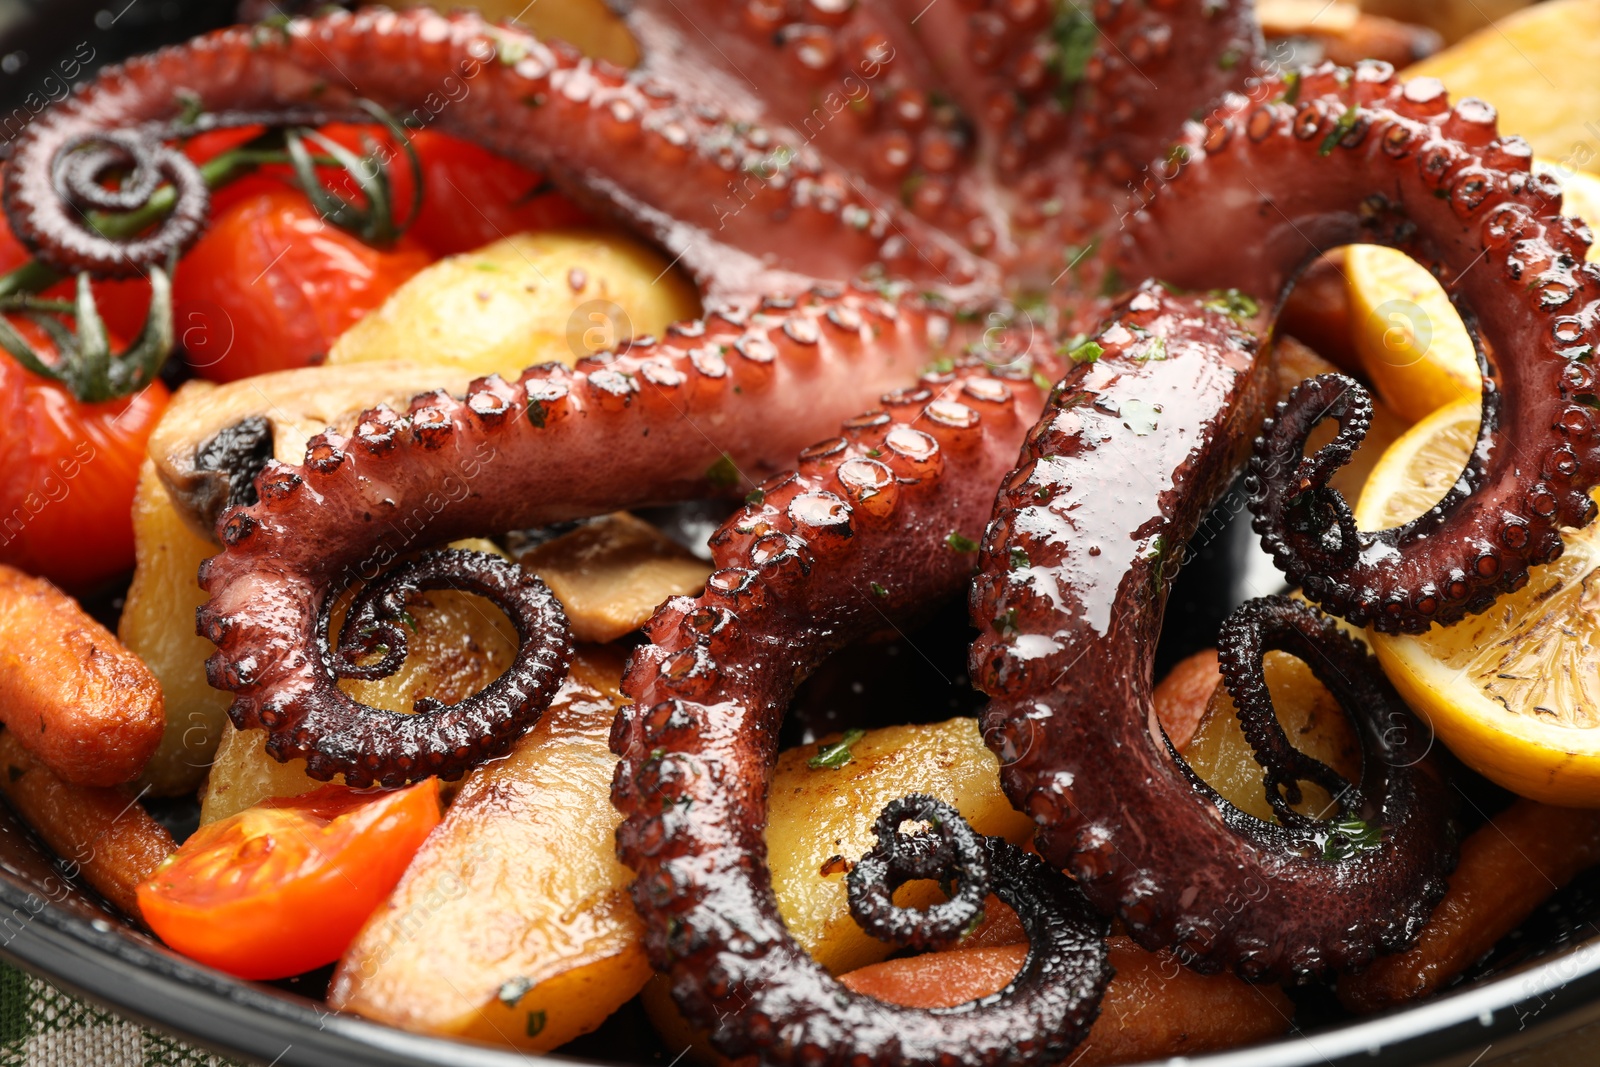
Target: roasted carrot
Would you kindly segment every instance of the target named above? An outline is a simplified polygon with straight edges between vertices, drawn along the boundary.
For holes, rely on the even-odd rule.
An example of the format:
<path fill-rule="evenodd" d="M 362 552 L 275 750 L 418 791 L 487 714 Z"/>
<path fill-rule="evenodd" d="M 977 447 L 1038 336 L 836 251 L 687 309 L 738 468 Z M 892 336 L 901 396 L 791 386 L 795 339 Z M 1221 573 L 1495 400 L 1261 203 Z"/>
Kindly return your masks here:
<path fill-rule="evenodd" d="M 1156 714 L 1176 749 L 1181 752 L 1188 745 L 1206 712 L 1213 693 L 1221 680 L 1216 649 L 1208 649 L 1189 656 L 1174 666 L 1155 688 L 1153 695 Z"/>
<path fill-rule="evenodd" d="M 0 564 L 0 719 L 17 740 L 62 779 L 80 785 L 107 786 L 129 781 L 140 773 L 157 747 L 164 732 L 164 703 L 158 681 L 145 665 L 73 600 L 48 582 Z"/>
<path fill-rule="evenodd" d="M 1276 986 L 1253 986 L 1230 974 L 1203 976 L 1183 968 L 1170 953 L 1149 953 L 1127 937 L 1109 938 L 1110 961 L 1116 972 L 1089 1035 L 1068 1060 L 1075 1067 L 1091 1067 L 1216 1050 L 1268 1039 L 1287 1030 L 1294 1008 Z M 1006 985 L 1019 969 L 1028 951 L 1025 944 L 958 949 L 884 961 L 841 975 L 840 982 L 852 990 L 893 1003 L 922 1008 L 949 1007 L 993 993 Z"/>
<path fill-rule="evenodd" d="M 139 918 L 134 891 L 176 847 L 170 834 L 139 805 L 131 789 L 75 786 L 63 781 L 24 748 L 12 730 L 0 731 L 0 793 L 61 859 L 112 904 L 130 917 Z"/>
<path fill-rule="evenodd" d="M 1363 973 L 1339 980 L 1338 997 L 1349 1010 L 1364 1012 L 1382 1010 L 1433 992 L 1473 963 L 1581 870 L 1600 862 L 1600 810 L 1564 809 L 1521 798 L 1465 840 L 1446 894 L 1411 950 L 1379 958 Z"/>

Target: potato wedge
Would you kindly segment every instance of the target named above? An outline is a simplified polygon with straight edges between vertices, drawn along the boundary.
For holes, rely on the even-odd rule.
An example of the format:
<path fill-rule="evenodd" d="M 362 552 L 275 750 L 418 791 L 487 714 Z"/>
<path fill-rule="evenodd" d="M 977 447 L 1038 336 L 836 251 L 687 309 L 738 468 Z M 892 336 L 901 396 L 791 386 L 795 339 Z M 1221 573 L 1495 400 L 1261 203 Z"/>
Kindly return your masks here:
<path fill-rule="evenodd" d="M 518 563 L 538 574 L 562 603 L 576 640 L 605 643 L 641 627 L 661 603 L 672 596 L 698 594 L 712 569 L 653 526 L 622 511 L 585 524 L 566 534 L 515 555 Z"/>
<path fill-rule="evenodd" d="M 19 742 L 61 778 L 78 785 L 109 786 L 127 782 L 141 773 L 162 739 L 165 722 L 161 685 L 145 665 L 70 597 L 48 582 L 0 564 L 0 718 Z"/>
<path fill-rule="evenodd" d="M 171 835 L 138 804 L 135 793 L 130 789 L 75 786 L 65 782 L 23 747 L 16 735 L 8 730 L 0 733 L 0 793 L 66 865 L 128 917 L 139 919 L 135 890 L 176 847 Z"/>
<path fill-rule="evenodd" d="M 409 639 L 409 656 L 393 676 L 368 681 L 341 679 L 340 688 L 366 705 L 409 713 L 417 697 L 428 696 L 453 704 L 488 685 L 510 665 L 518 646 L 514 629 L 502 613 L 482 598 L 454 591 L 432 591 L 415 598 L 408 609 L 416 627 Z M 261 730 L 240 731 L 227 722 L 201 798 L 201 822 L 207 823 L 224 818 L 270 797 L 299 795 L 326 784 L 306 776 L 303 759 L 281 764 L 266 754 Z M 455 546 L 483 551 L 499 551 L 490 541 L 458 541 Z M 336 605 L 331 614 L 335 633 L 344 616 L 343 605 Z M 355 594 L 349 590 L 342 599 L 346 602 Z"/>
<path fill-rule="evenodd" d="M 328 354 L 329 365 L 400 359 L 456 368 L 462 380 L 497 372 L 510 381 L 529 365 L 558 361 L 566 364 L 632 336 L 659 335 L 669 323 L 699 315 L 698 294 L 659 253 L 632 238 L 607 230 L 574 230 L 519 233 L 475 251 L 440 260 L 409 279 L 383 305 L 341 335 Z"/>
<path fill-rule="evenodd" d="M 615 859 L 613 835 L 620 818 L 608 801 L 615 760 L 608 741 L 612 720 L 624 699 L 616 688 L 623 658 L 620 649 L 583 648 L 558 698 L 508 757 L 471 772 L 440 827 L 431 836 L 386 905 L 375 914 L 340 963 L 329 992 L 330 1006 L 412 1030 L 548 1051 L 592 1029 L 637 992 L 652 973 L 640 942 L 641 928 L 627 891 L 633 875 Z"/>
<path fill-rule="evenodd" d="M 166 727 L 160 744 L 139 780 L 154 796 L 172 796 L 192 792 L 205 776 L 221 736 L 231 695 L 208 686 L 203 665 L 215 646 L 195 633 L 195 610 L 207 600 L 195 577 L 200 563 L 218 551 L 214 543 L 196 533 L 177 511 L 152 462 L 146 459 L 133 505 L 137 565 L 118 626 L 119 639 L 156 675 L 165 697 Z"/>

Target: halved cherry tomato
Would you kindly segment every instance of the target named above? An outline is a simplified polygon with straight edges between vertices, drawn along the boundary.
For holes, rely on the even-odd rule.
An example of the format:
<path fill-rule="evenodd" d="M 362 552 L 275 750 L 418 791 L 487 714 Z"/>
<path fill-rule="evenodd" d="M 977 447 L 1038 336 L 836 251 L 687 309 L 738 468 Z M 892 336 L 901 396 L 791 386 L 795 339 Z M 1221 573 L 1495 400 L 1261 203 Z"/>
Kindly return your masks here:
<path fill-rule="evenodd" d="M 179 266 L 174 286 L 176 331 L 192 366 L 203 376 L 223 382 L 265 372 L 309 365 L 324 357 L 335 338 L 433 259 L 421 245 L 407 237 L 383 251 L 367 245 L 353 235 L 322 220 L 301 191 L 286 186 L 265 189 L 224 209 Z"/>
<path fill-rule="evenodd" d="M 336 784 L 299 797 L 275 799 L 200 828 L 136 890 L 144 921 L 171 947 L 196 960 L 245 979 L 268 979 L 295 975 L 338 959 L 368 918 L 387 897 L 427 835 L 440 820 L 440 796 L 437 778 L 407 788 L 382 793 L 360 792 Z"/>
<path fill-rule="evenodd" d="M 78 401 L 65 386 L 34 374 L 0 351 L 0 417 L 7 429 L 0 437 L 0 560 L 51 580 L 72 591 L 82 591 L 133 566 L 134 556 L 131 507 L 147 440 L 167 405 L 169 390 L 158 380 L 130 397 L 92 405 Z M 36 324 L 19 316 L 8 320 L 47 362 L 55 354 L 47 336 Z M 123 347 L 113 334 L 113 346 Z"/>

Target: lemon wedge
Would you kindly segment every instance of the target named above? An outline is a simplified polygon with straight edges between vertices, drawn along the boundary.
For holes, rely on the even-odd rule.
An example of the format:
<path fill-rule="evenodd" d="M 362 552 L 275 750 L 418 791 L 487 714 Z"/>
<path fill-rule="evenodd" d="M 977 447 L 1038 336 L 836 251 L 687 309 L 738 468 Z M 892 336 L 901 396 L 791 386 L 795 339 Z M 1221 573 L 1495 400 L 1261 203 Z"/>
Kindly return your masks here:
<path fill-rule="evenodd" d="M 1460 398 L 1481 396 L 1481 379 L 1472 341 L 1443 288 L 1427 270 L 1402 252 L 1384 247 L 1361 245 L 1348 249 L 1345 270 L 1351 302 L 1351 318 L 1355 344 L 1364 370 L 1386 403 L 1401 417 L 1411 423 Z M 1600 177 L 1537 160 L 1535 170 L 1555 176 L 1563 186 L 1563 213 L 1589 220 L 1600 220 Z M 1589 259 L 1600 258 L 1600 246 L 1591 246 Z"/>
<path fill-rule="evenodd" d="M 1426 719 L 1440 740 L 1466 764 L 1519 795 L 1561 806 L 1600 806 L 1600 523 L 1564 532 L 1565 552 L 1555 563 L 1534 567 L 1524 589 L 1501 597 L 1490 610 L 1418 636 L 1369 634 L 1368 638 L 1390 680 L 1412 708 Z M 1375 466 L 1356 508 L 1356 521 L 1363 530 L 1392 527 L 1420 515 L 1446 494 L 1463 468 L 1479 427 L 1480 405 L 1477 396 L 1457 400 L 1424 419 L 1393 444 Z"/>

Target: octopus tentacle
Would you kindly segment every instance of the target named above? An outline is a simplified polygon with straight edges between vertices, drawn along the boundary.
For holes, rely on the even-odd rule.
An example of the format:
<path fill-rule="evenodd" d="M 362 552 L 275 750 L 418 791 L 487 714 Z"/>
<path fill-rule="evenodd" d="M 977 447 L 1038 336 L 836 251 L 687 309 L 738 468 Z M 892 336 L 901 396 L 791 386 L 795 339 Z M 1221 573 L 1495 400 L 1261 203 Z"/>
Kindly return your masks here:
<path fill-rule="evenodd" d="M 701 598 L 675 598 L 658 610 L 624 676 L 624 690 L 635 702 L 615 720 L 611 745 L 620 757 L 612 798 L 626 817 L 618 833 L 618 855 L 637 873 L 633 899 L 647 923 L 645 942 L 654 964 L 671 975 L 673 995 L 691 1019 L 715 1029 L 714 1042 L 729 1055 L 757 1053 L 773 1063 L 1051 1063 L 1081 1038 L 1094 1015 L 1105 969 L 1092 942 L 1101 927 L 1076 905 L 1065 881 L 1023 879 L 1039 888 L 1033 900 L 1023 900 L 992 843 L 987 846 L 997 894 L 1022 908 L 1031 950 L 1018 978 L 996 996 L 944 1011 L 923 1011 L 888 1005 L 844 990 L 789 937 L 776 908 L 762 831 L 778 725 L 799 680 L 842 643 L 961 589 L 973 560 L 950 531 L 976 530 L 991 506 L 990 488 L 1009 464 L 1039 397 L 1025 379 L 1009 383 L 977 369 L 929 378 L 924 389 L 885 396 L 883 408 L 848 421 L 841 436 L 803 452 L 799 470 L 773 479 L 712 538 L 716 570 Z"/>
<path fill-rule="evenodd" d="M 198 631 L 219 647 L 206 666 L 211 684 L 236 694 L 230 713 L 236 725 L 267 728 L 274 756 L 307 755 L 309 774 L 370 774 L 387 783 L 435 773 L 412 754 L 388 749 L 377 768 L 361 769 L 336 726 L 350 717 L 347 703 L 325 714 L 325 702 L 336 701 L 332 666 L 321 651 L 331 590 L 374 578 L 413 548 L 648 504 L 713 495 L 776 471 L 824 426 L 904 382 L 948 339 L 949 319 L 911 299 L 894 302 L 874 293 L 819 290 L 797 301 L 775 300 L 751 315 L 727 313 L 671 328 L 663 341 L 638 343 L 612 357 L 530 368 L 515 384 L 493 377 L 476 380 L 461 400 L 441 392 L 417 397 L 406 413 L 380 408 L 363 413 L 349 432 L 329 430 L 310 441 L 303 466 L 270 465 L 257 480 L 258 503 L 226 510 L 217 519 L 223 551 L 202 568 L 201 583 L 212 596 L 198 616 Z M 513 688 L 489 694 L 496 720 L 527 722 Z"/>
<path fill-rule="evenodd" d="M 430 552 L 388 571 L 362 589 L 351 604 L 336 650 L 329 650 L 326 635 L 331 601 L 324 604 L 319 622 L 320 657 L 326 668 L 317 686 L 298 701 L 292 730 L 277 720 L 278 710 L 260 710 L 261 724 L 272 731 L 266 748 L 277 759 L 305 758 L 315 776 L 343 773 L 349 786 L 394 785 L 431 774 L 453 780 L 470 766 L 503 754 L 537 720 L 565 677 L 573 645 L 561 605 L 536 576 L 493 554 L 455 550 Z M 406 629 L 401 623 L 407 598 L 419 591 L 454 589 L 483 596 L 503 611 L 518 632 L 518 651 L 509 668 L 481 691 L 451 706 L 430 698 L 418 699 L 413 714 L 403 715 L 363 706 L 334 685 L 334 677 L 373 679 L 389 676 L 399 669 L 406 657 Z M 358 665 L 352 657 L 383 652 L 377 664 Z M 282 468 L 269 468 L 264 479 L 282 477 Z"/>
<path fill-rule="evenodd" d="M 1312 781 L 1330 793 L 1343 816 L 1360 818 L 1368 814 L 1368 790 L 1345 780 L 1336 770 L 1293 747 L 1277 718 L 1263 668 L 1263 657 L 1267 651 L 1286 651 L 1305 661 L 1341 704 L 1378 732 L 1408 720 L 1392 720 L 1393 713 L 1405 707 L 1363 646 L 1305 604 L 1280 596 L 1253 599 L 1232 612 L 1218 635 L 1219 663 L 1227 691 L 1234 702 L 1243 733 L 1264 770 L 1267 799 L 1281 825 L 1303 832 L 1317 823 L 1292 807 L 1301 802 L 1300 781 Z M 1375 780 L 1378 767 L 1363 768 Z"/>
<path fill-rule="evenodd" d="M 474 14 L 365 9 L 270 25 L 225 29 L 112 67 L 28 125 L 6 170 L 4 208 L 17 237 L 58 269 L 128 272 L 127 250 L 114 256 L 82 234 L 81 222 L 56 189 L 57 162 L 76 145 L 116 130 L 168 123 L 197 101 L 208 113 L 263 112 L 315 105 L 335 108 L 368 98 L 402 118 L 414 115 L 538 169 L 590 200 L 596 199 L 655 238 L 717 298 L 803 289 L 815 278 L 846 280 L 881 261 L 899 277 L 956 288 L 994 279 L 992 269 L 896 205 L 868 198 L 841 172 L 804 144 L 787 144 L 771 132 L 680 105 L 662 84 L 540 41 L 515 27 L 493 27 Z M 146 238 L 165 251 L 193 240 L 204 214 L 203 200 L 192 194 L 164 228 Z M 155 160 L 175 182 L 197 181 L 166 149 Z M 726 195 L 730 177 L 758 173 L 761 179 L 740 184 L 736 199 Z M 141 258 L 155 253 L 136 240 L 130 253 Z"/>
<path fill-rule="evenodd" d="M 992 885 L 992 871 L 982 839 L 950 804 L 924 794 L 912 794 L 886 805 L 873 826 L 878 843 L 849 871 L 846 883 L 851 914 L 867 933 L 883 941 L 924 950 L 949 946 L 982 921 L 985 901 Z M 938 878 L 949 870 L 957 874 L 957 890 L 951 898 L 923 909 L 898 907 L 893 901 L 893 893 L 910 880 Z M 908 835 L 901 832 L 903 822 L 928 823 L 929 831 Z"/>
<path fill-rule="evenodd" d="M 1600 442 L 1594 409 L 1595 373 L 1589 361 L 1600 334 L 1600 270 L 1583 260 L 1591 238 L 1583 224 L 1560 217 L 1560 193 L 1553 180 L 1530 173 L 1530 149 L 1518 138 L 1497 136 L 1493 108 L 1470 97 L 1451 107 L 1439 82 L 1426 78 L 1398 84 L 1386 64 L 1366 63 L 1351 72 L 1325 66 L 1292 84 L 1268 80 L 1252 98 L 1231 97 L 1206 127 L 1190 123 L 1181 139 L 1185 164 L 1130 221 L 1121 250 L 1128 268 L 1186 286 L 1231 285 L 1270 299 L 1278 298 L 1307 259 L 1333 245 L 1357 241 L 1395 245 L 1409 251 L 1440 275 L 1477 340 L 1485 375 L 1483 414 L 1477 443 L 1457 485 L 1431 511 L 1397 528 L 1352 534 L 1347 509 L 1299 460 L 1305 430 L 1316 423 L 1331 386 L 1309 387 L 1286 399 L 1252 461 L 1252 507 L 1263 543 L 1290 579 L 1327 610 L 1386 632 L 1419 632 L 1478 611 L 1526 581 L 1528 566 L 1556 559 L 1562 550 L 1561 527 L 1586 525 L 1597 513 L 1588 491 L 1600 483 Z M 1314 462 L 1319 469 L 1348 449 L 1342 444 Z M 1212 252 L 1220 245 L 1236 251 L 1221 261 Z"/>
<path fill-rule="evenodd" d="M 1150 948 L 1175 947 L 1186 963 L 1204 971 L 1231 965 L 1249 977 L 1306 977 L 1361 964 L 1378 948 L 1397 946 L 1413 936 L 1444 887 L 1451 794 L 1416 724 L 1399 704 L 1385 708 L 1386 728 L 1363 733 L 1368 766 L 1376 776 L 1364 816 L 1383 828 L 1381 845 L 1343 863 L 1306 855 L 1291 831 L 1240 814 L 1210 792 L 1171 754 L 1152 708 L 1152 661 L 1170 579 L 1205 511 L 1231 479 L 1266 400 L 1265 360 L 1255 358 L 1255 323 L 1238 321 L 1200 296 L 1175 297 L 1149 282 L 1131 301 L 1125 321 L 1100 335 L 1098 361 L 1058 385 L 1044 419 L 1029 434 L 1021 465 L 1005 480 L 972 593 L 972 620 L 982 630 L 970 653 L 973 678 L 992 698 L 983 715 L 985 734 L 1002 758 L 1002 781 L 1012 802 L 1039 822 L 1041 854 L 1070 871 L 1097 905 L 1120 915 L 1135 938 Z"/>

